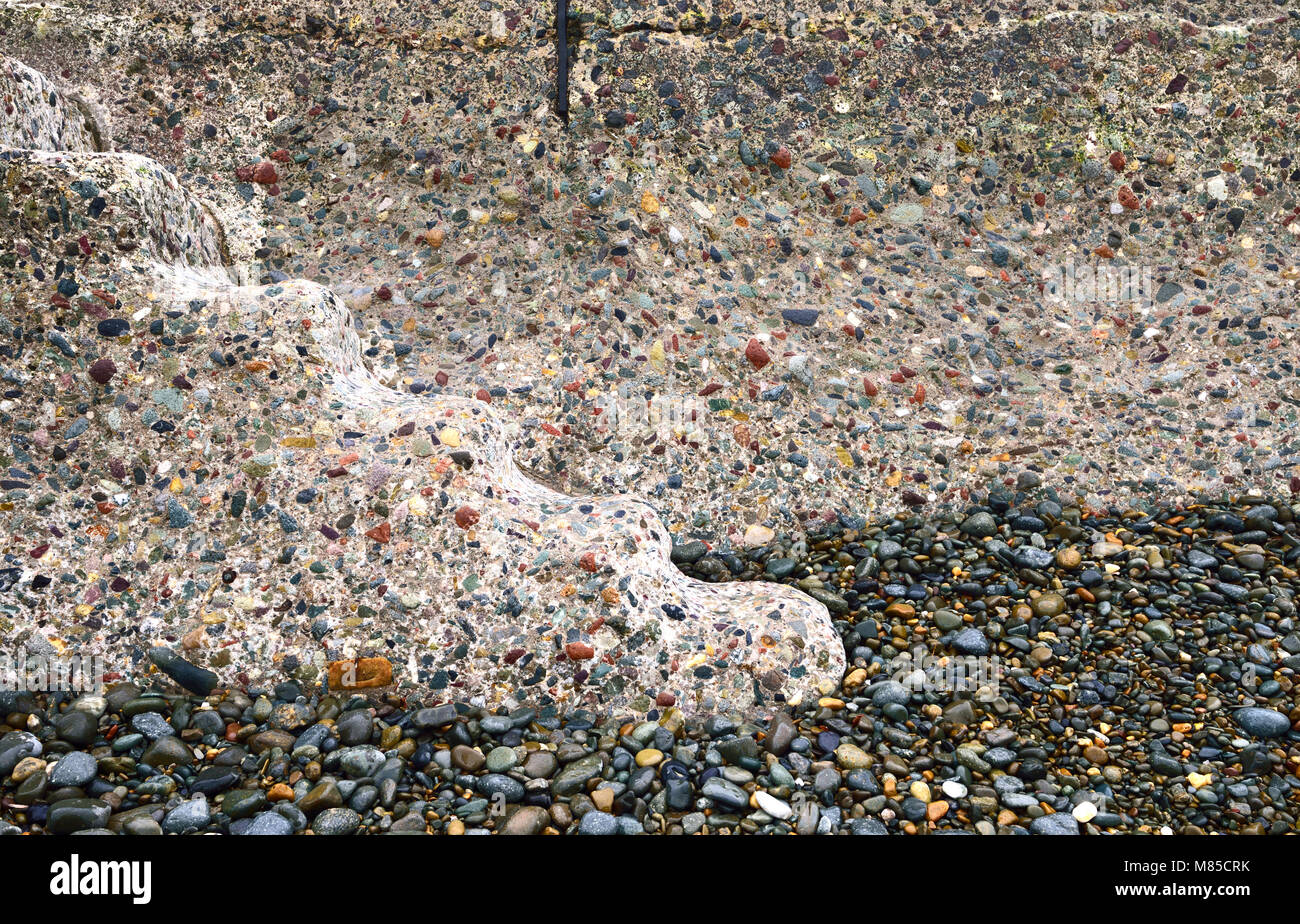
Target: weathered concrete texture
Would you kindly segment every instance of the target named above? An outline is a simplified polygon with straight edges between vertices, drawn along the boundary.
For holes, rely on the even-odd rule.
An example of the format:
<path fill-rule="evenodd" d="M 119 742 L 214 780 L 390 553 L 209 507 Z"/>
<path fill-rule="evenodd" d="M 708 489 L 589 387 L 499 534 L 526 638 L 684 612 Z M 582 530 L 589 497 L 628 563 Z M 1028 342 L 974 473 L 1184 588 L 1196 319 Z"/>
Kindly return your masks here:
<path fill-rule="evenodd" d="M 4 324 L 16 341 L 6 410 L 14 459 L 7 515 L 14 530 L 41 538 L 6 576 L 19 601 L 5 634 L 31 651 L 95 653 L 119 669 L 148 670 L 141 641 L 152 641 L 150 658 L 182 680 L 191 675 L 210 690 L 218 675 L 179 662 L 166 643 L 255 683 L 283 671 L 315 679 L 324 664 L 378 651 L 399 663 L 398 682 L 429 687 L 434 695 L 508 705 L 527 700 L 607 710 L 679 704 L 684 711 L 751 710 L 831 690 L 843 672 L 844 652 L 823 605 L 791 589 L 759 584 L 710 585 L 690 580 L 670 563 L 670 534 L 650 504 L 624 495 L 570 497 L 531 482 L 512 461 L 518 430 L 491 407 L 490 396 L 416 395 L 385 386 L 367 367 L 350 312 L 327 287 L 304 281 L 238 287 L 227 275 L 221 229 L 211 212 L 157 163 L 138 154 L 41 151 L 68 143 L 63 107 L 54 91 L 15 108 L 32 150 L 4 150 L 11 209 L 0 227 L 7 264 Z M 58 253 L 83 257 L 76 271 L 59 259 L 50 280 L 46 268 Z"/>
<path fill-rule="evenodd" d="M 1223 488 L 1287 489 L 1295 461 L 1286 425 L 1297 398 L 1286 358 L 1296 280 L 1291 165 L 1279 130 L 1287 122 L 1290 30 L 1268 8 L 1112 14 L 1037 10 L 988 18 L 940 8 L 909 16 L 885 7 L 760 21 L 756 11 L 578 8 L 573 127 L 566 133 L 546 113 L 552 61 L 546 7 L 484 16 L 393 8 L 368 17 L 289 6 L 272 14 L 149 21 L 113 55 L 107 27 L 96 43 L 104 94 L 127 87 L 137 102 L 129 144 L 189 171 L 205 191 L 266 207 L 269 235 L 251 254 L 253 279 L 304 276 L 333 285 L 352 300 L 395 380 L 428 383 L 442 370 L 462 394 L 509 379 L 532 390 L 502 397 L 533 429 L 525 463 L 559 485 L 661 485 L 707 536 L 750 519 L 790 523 L 843 506 L 861 513 L 963 501 L 969 490 L 1033 467 L 1051 487 L 1097 504 Z M 708 425 L 641 453 L 645 432 L 612 431 L 591 413 L 601 402 L 690 397 L 715 384 Z M 235 168 L 281 148 L 289 157 L 275 190 L 235 183 Z M 38 47 L 58 60 L 87 32 L 51 13 Z M 776 362 L 756 371 L 742 356 L 753 337 Z M 818 313 L 808 326 L 780 315 L 789 306 Z M 1139 305 L 1114 293 L 1120 281 L 1137 282 Z M 691 469 L 707 474 L 672 489 L 668 476 Z M 249 67 L 209 64 L 252 56 Z"/>

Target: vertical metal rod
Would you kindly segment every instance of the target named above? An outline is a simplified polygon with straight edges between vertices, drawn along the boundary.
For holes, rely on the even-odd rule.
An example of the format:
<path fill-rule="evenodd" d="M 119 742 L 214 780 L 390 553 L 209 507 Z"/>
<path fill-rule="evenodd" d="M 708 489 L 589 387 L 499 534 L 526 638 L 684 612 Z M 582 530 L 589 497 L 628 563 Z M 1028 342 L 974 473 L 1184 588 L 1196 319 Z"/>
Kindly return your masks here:
<path fill-rule="evenodd" d="M 557 0 L 556 6 L 557 64 L 556 89 L 556 112 L 567 124 L 569 119 L 569 91 L 567 26 L 568 0 Z"/>

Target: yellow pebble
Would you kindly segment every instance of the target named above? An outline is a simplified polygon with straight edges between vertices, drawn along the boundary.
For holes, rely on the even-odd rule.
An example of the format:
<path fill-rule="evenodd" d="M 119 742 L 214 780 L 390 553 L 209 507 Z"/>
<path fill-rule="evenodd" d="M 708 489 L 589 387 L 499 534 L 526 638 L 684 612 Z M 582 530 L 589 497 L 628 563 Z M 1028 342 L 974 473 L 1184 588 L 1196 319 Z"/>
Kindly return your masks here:
<path fill-rule="evenodd" d="M 635 756 L 635 761 L 638 767 L 657 766 L 663 759 L 664 755 L 662 751 L 652 748 L 647 748 L 639 751 Z"/>
<path fill-rule="evenodd" d="M 866 671 L 861 668 L 856 668 L 845 677 L 843 684 L 846 689 L 852 689 L 862 685 L 865 681 L 867 677 Z"/>

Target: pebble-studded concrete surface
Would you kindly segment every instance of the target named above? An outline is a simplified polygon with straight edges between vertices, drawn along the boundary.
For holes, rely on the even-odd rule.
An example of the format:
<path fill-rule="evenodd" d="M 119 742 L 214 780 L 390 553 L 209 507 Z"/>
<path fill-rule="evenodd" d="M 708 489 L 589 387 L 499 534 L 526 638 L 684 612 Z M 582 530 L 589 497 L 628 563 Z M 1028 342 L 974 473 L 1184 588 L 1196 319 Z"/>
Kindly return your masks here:
<path fill-rule="evenodd" d="M 690 585 L 662 564 L 670 536 L 741 553 L 832 526 L 856 530 L 886 513 L 965 508 L 1005 485 L 1098 509 L 1187 502 L 1203 490 L 1295 494 L 1294 417 L 1295 18 L 1278 6 L 1135 7 L 1119 15 L 1085 9 L 904 7 L 575 6 L 573 116 L 567 128 L 551 115 L 550 8 L 282 4 L 271 10 L 220 4 L 191 14 L 152 4 L 5 8 L 5 48 L 67 89 L 52 97 L 7 65 L 6 138 L 15 138 L 35 101 L 52 108 L 25 145 L 65 151 L 79 115 L 83 150 L 110 146 L 124 157 L 13 154 L 3 185 L 7 580 L 3 633 L 31 651 L 103 651 L 124 676 L 148 671 L 150 646 L 166 645 L 228 683 L 319 682 L 335 660 L 385 657 L 399 686 L 505 704 L 534 699 L 601 707 L 768 710 L 834 692 L 846 660 L 825 606 L 789 590 Z M 1136 300 L 1095 284 L 1114 269 L 1141 284 Z"/>
<path fill-rule="evenodd" d="M 526 430 L 520 461 L 573 494 L 629 486 L 655 497 L 674 528 L 738 542 L 750 523 L 790 524 L 846 508 L 861 514 L 952 504 L 1024 469 L 1094 504 L 1149 497 L 1165 502 L 1206 489 L 1289 491 L 1295 473 L 1293 311 L 1296 288 L 1294 16 L 1274 4 L 1136 5 L 1123 15 L 1034 4 L 973 12 L 963 5 L 842 9 L 576 5 L 573 119 L 567 132 L 549 113 L 553 56 L 548 5 L 493 9 L 367 4 L 366 9 L 289 4 L 118 19 L 29 10 L 8 12 L 10 47 L 91 85 L 117 121 L 120 148 L 144 152 L 175 168 L 196 193 L 265 211 L 264 231 L 241 242 L 251 279 L 309 278 L 331 285 L 357 312 L 372 362 L 402 388 L 489 391 Z M 659 435 L 638 425 L 648 395 L 700 407 L 695 420 Z M 1097 267 L 1138 280 L 1141 298 L 1095 297 Z M 1048 286 L 1062 268 L 1073 268 L 1069 286 Z"/>
<path fill-rule="evenodd" d="M 12 186 L 21 199 L 11 245 L 37 284 L 45 282 L 44 255 L 78 232 L 77 250 L 88 259 L 79 274 L 60 259 L 54 269 L 56 322 L 46 335 L 47 384 L 71 387 L 75 362 L 97 401 L 73 420 L 21 421 L 14 448 L 29 460 L 28 445 L 63 462 L 101 434 L 127 440 L 136 428 L 167 439 L 180 415 L 192 450 L 214 459 L 227 424 L 243 432 L 248 401 L 261 397 L 253 450 L 223 456 L 233 470 L 225 479 L 196 460 L 187 470 L 162 461 L 149 501 L 138 513 L 130 487 L 148 488 L 148 471 L 111 453 L 93 498 L 95 514 L 118 521 L 116 536 L 100 521 L 82 533 L 85 500 L 63 507 L 52 493 L 35 502 L 54 540 L 27 549 L 33 569 L 7 568 L 8 586 L 50 593 L 21 601 L 43 611 L 73 604 L 83 630 L 46 636 L 31 619 L 21 632 L 26 649 L 42 655 L 92 651 L 119 664 L 140 667 L 140 638 L 174 639 L 177 618 L 192 625 L 181 644 L 221 668 L 237 657 L 249 679 L 302 664 L 311 676 L 328 660 L 352 659 L 350 629 L 400 622 L 383 655 L 406 654 L 404 682 L 496 705 L 534 698 L 608 707 L 641 699 L 696 710 L 726 703 L 741 710 L 834 687 L 845 661 L 823 605 L 800 593 L 764 584 L 711 585 L 687 579 L 670 560 L 670 534 L 650 504 L 624 495 L 573 498 L 531 481 L 513 463 L 513 431 L 488 396 L 420 395 L 388 387 L 367 368 L 351 314 L 331 290 L 308 280 L 240 287 L 228 279 L 224 230 L 210 210 L 155 161 L 137 154 L 58 151 L 78 111 L 42 91 L 19 114 L 10 136 L 23 145 L 5 154 Z M 105 588 L 93 582 L 64 596 L 45 569 L 87 558 L 114 574 L 107 592 L 135 604 L 107 619 L 94 615 Z M 302 581 L 300 553 L 311 560 L 295 617 L 280 624 L 295 602 L 288 596 L 271 618 L 270 558 L 227 568 L 252 551 L 266 554 L 269 536 L 284 537 L 275 561 L 291 589 Z M 45 477 L 47 487 L 83 478 L 66 464 Z M 119 545 L 140 563 L 108 562 L 98 547 Z M 17 467 L 6 487 L 25 499 L 33 486 Z M 10 72 L 17 89 L 38 84 L 39 76 L 13 65 Z M 146 559 L 132 520 L 159 542 Z M 143 611 L 136 586 L 156 564 Z M 16 310 L 33 307 L 24 290 L 10 293 Z M 357 600 L 348 604 L 330 596 L 341 583 Z M 371 593 L 390 607 L 387 619 L 369 603 Z M 113 249 L 131 256 L 114 268 L 107 254 Z M 356 524 L 360 498 L 372 523 Z M 33 376 L 14 374 L 14 384 L 31 387 Z M 275 395 L 285 381 L 305 387 Z M 51 448 L 51 430 L 69 441 Z"/>

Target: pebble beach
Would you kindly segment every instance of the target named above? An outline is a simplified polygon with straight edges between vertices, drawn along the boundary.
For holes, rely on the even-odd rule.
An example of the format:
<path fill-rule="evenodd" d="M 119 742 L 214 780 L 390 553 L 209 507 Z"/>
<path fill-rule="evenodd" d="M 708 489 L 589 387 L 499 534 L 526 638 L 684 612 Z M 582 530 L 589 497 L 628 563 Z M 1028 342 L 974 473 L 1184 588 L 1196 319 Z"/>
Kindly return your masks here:
<path fill-rule="evenodd" d="M 739 558 L 679 546 L 684 568 L 709 580 L 784 579 L 828 605 L 853 667 L 817 700 L 762 720 L 721 713 L 690 721 L 674 706 L 614 716 L 523 707 L 510 710 L 319 692 L 287 681 L 270 688 L 177 695 L 170 684 L 122 684 L 66 702 L 24 695 L 0 701 L 14 729 L 0 739 L 7 825 L 53 832 L 289 834 L 300 833 L 592 834 L 1290 833 L 1296 824 L 1295 668 L 1300 662 L 1294 599 L 1300 545 L 1292 510 L 1262 504 L 1238 511 L 1209 506 L 1179 514 L 1084 517 L 1047 499 L 1021 509 L 1009 492 L 959 522 L 901 520 L 861 529 L 838 528 L 788 547 L 780 541 Z M 997 679 L 944 671 L 955 659 L 999 653 L 1007 673 Z M 162 670 L 183 683 L 199 680 L 163 661 Z"/>

